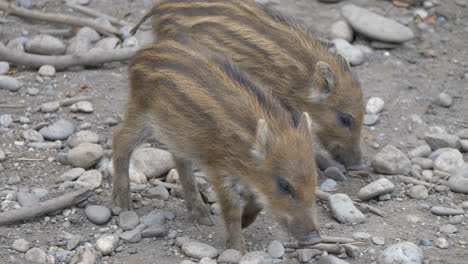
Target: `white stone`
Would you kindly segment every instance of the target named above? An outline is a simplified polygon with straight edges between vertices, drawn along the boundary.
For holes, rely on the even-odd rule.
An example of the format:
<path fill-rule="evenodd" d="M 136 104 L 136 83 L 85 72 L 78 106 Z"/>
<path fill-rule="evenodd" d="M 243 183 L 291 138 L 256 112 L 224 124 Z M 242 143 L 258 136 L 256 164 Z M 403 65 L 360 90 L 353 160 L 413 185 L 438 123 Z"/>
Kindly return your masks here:
<path fill-rule="evenodd" d="M 362 51 L 346 41 L 347 40 L 341 39 L 334 39 L 333 42 L 338 53 L 341 53 L 351 65 L 359 65 L 363 63 L 365 57 Z"/>
<path fill-rule="evenodd" d="M 30 247 L 30 246 L 29 242 L 24 239 L 20 239 L 22 238 L 18 239 L 17 239 L 13 242 L 12 247 L 15 250 L 23 253 L 27 251 Z"/>
<path fill-rule="evenodd" d="M 215 258 L 219 255 L 218 254 L 217 250 L 213 247 L 209 245 L 199 242 L 191 241 L 193 242 L 188 242 L 183 244 L 182 247 L 182 252 L 186 255 L 193 258 L 201 259 L 205 257 L 211 258 Z"/>
<path fill-rule="evenodd" d="M 21 87 L 21 83 L 15 78 L 8 76 L 1 75 L 0 78 L 0 89 L 2 89 L 7 90 L 13 92 L 18 91 Z"/>
<path fill-rule="evenodd" d="M 468 194 L 468 165 L 466 162 L 464 165 L 455 170 L 454 171 L 450 178 L 448 182 L 448 185 L 452 191 L 462 193 Z"/>
<path fill-rule="evenodd" d="M 451 173 L 455 171 L 464 164 L 463 155 L 456 149 L 449 149 L 447 150 L 442 153 L 435 159 L 434 164 L 434 170 L 437 170 L 445 172 Z"/>
<path fill-rule="evenodd" d="M 166 173 L 171 169 L 175 167 L 174 161 L 172 155 L 168 152 L 164 150 L 153 148 L 139 148 L 132 154 L 131 161 L 147 178 L 153 178 L 158 177 Z"/>
<path fill-rule="evenodd" d="M 39 68 L 38 74 L 42 76 L 51 77 L 55 76 L 56 72 L 56 70 L 54 66 L 50 65 L 44 65 Z"/>
<path fill-rule="evenodd" d="M 367 101 L 366 108 L 366 112 L 369 114 L 376 114 L 380 113 L 383 109 L 385 104 L 383 99 L 379 97 L 372 97 Z"/>
<path fill-rule="evenodd" d="M 332 24 L 331 29 L 330 28 L 332 38 L 337 39 L 343 39 L 347 41 L 347 42 L 351 42 L 353 39 L 353 31 L 349 24 L 344 20 L 339 20 Z"/>
<path fill-rule="evenodd" d="M 77 179 L 75 183 L 84 187 L 94 189 L 99 188 L 102 182 L 102 175 L 100 171 L 98 170 L 89 170 L 82 175 Z"/>
<path fill-rule="evenodd" d="M 103 255 L 110 255 L 114 250 L 117 246 L 119 242 L 119 236 L 115 235 L 105 235 L 97 240 L 96 243 L 96 249 Z"/>
<path fill-rule="evenodd" d="M 25 50 L 30 53 L 40 54 L 45 55 L 59 55 L 64 54 L 65 50 L 65 46 L 63 42 L 57 38 L 49 35 L 38 35 L 29 40 L 25 44 Z"/>
<path fill-rule="evenodd" d="M 2 75 L 8 73 L 10 68 L 9 65 L 9 63 L 4 61 L 0 61 L 0 75 Z"/>
<path fill-rule="evenodd" d="M 362 200 L 367 200 L 378 196 L 384 194 L 393 192 L 393 191 L 395 187 L 393 183 L 387 179 L 386 178 L 382 178 L 369 184 L 360 189 L 358 193 L 358 198 Z"/>
<path fill-rule="evenodd" d="M 395 175 L 393 174 L 401 174 L 408 175 L 411 170 L 411 164 L 410 160 L 406 156 L 406 155 L 397 148 L 392 145 L 387 145 L 375 155 L 372 159 L 371 163 L 375 171 L 379 173 Z"/>
<path fill-rule="evenodd" d="M 104 153 L 102 147 L 99 145 L 85 142 L 70 150 L 67 154 L 67 158 L 70 163 L 71 164 L 76 167 L 80 167 L 86 169 L 91 167 L 94 165 L 103 157 Z"/>
<path fill-rule="evenodd" d="M 382 252 L 378 258 L 377 263 L 382 264 L 408 263 L 422 264 L 423 260 L 423 254 L 422 250 L 413 243 L 409 242 L 402 242 L 391 246 L 387 248 Z"/>
<path fill-rule="evenodd" d="M 351 199 L 345 194 L 338 193 L 330 196 L 329 199 L 329 205 L 333 215 L 338 221 L 342 223 L 346 223 L 357 224 L 364 223 L 366 219 L 365 215 L 355 207 Z"/>

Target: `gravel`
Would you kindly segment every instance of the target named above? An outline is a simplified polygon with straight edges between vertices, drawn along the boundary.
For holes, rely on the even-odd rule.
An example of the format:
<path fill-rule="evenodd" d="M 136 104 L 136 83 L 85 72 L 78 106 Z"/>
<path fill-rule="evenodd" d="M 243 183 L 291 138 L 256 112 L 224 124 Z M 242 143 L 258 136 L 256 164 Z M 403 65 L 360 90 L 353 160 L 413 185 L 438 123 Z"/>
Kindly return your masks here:
<path fill-rule="evenodd" d="M 100 171 L 98 170 L 89 170 L 84 173 L 77 179 L 75 183 L 80 186 L 88 188 L 95 189 L 101 186 L 102 180 L 102 175 Z"/>
<path fill-rule="evenodd" d="M 334 38 L 333 43 L 338 53 L 341 53 L 351 65 L 359 65 L 363 63 L 365 58 L 364 54 L 360 49 L 355 47 L 344 39 L 335 39 Z"/>
<path fill-rule="evenodd" d="M 376 114 L 380 113 L 383 109 L 385 104 L 383 99 L 379 97 L 371 97 L 367 102 L 366 106 L 366 110 L 367 114 L 375 115 Z"/>
<path fill-rule="evenodd" d="M 273 258 L 280 258 L 284 255 L 285 251 L 285 249 L 283 245 L 280 241 L 276 240 L 273 240 L 269 245 L 267 249 L 268 254 Z"/>
<path fill-rule="evenodd" d="M 59 176 L 59 182 L 72 181 L 73 181 L 80 177 L 86 170 L 82 168 L 74 168 L 67 171 Z"/>
<path fill-rule="evenodd" d="M 42 76 L 51 77 L 55 76 L 56 72 L 56 70 L 54 66 L 50 65 L 44 65 L 40 67 L 38 71 L 38 74 Z"/>
<path fill-rule="evenodd" d="M 64 43 L 59 39 L 49 35 L 41 34 L 43 35 L 38 35 L 34 37 L 26 42 L 24 47 L 27 52 L 32 53 L 44 55 L 60 55 L 65 53 L 66 48 Z"/>
<path fill-rule="evenodd" d="M 377 262 L 379 264 L 385 264 L 406 263 L 415 263 L 422 264 L 423 258 L 423 254 L 422 250 L 413 243 L 409 242 L 401 242 L 391 246 L 385 249 L 379 256 Z"/>
<path fill-rule="evenodd" d="M 57 111 L 60 107 L 60 103 L 57 101 L 50 101 L 52 102 L 47 102 L 42 104 L 41 107 L 41 112 L 44 113 L 53 113 Z"/>
<path fill-rule="evenodd" d="M 411 170 L 411 164 L 410 160 L 406 156 L 406 155 L 397 148 L 392 145 L 387 145 L 375 155 L 372 159 L 372 165 L 375 171 L 379 173 L 395 175 L 393 174 L 401 174 L 408 175 Z"/>
<path fill-rule="evenodd" d="M 218 255 L 218 251 L 213 247 L 207 244 L 199 242 L 191 241 L 192 242 L 187 242 L 182 245 L 182 251 L 186 256 L 198 259 L 201 259 L 205 257 L 212 258 L 216 258 Z"/>
<path fill-rule="evenodd" d="M 107 208 L 102 206 L 92 205 L 86 207 L 85 214 L 88 219 L 89 220 L 94 223 L 98 225 L 101 225 L 106 223 L 110 220 L 111 216 L 111 211 Z"/>
<path fill-rule="evenodd" d="M 12 245 L 12 249 L 16 250 L 16 251 L 24 253 L 28 251 L 30 249 L 30 245 L 29 242 L 24 239 L 20 238 L 15 240 Z"/>
<path fill-rule="evenodd" d="M 447 108 L 451 106 L 453 102 L 453 100 L 452 96 L 446 93 L 440 93 L 436 98 L 434 101 L 434 105 L 435 104 L 442 107 L 447 107 Z"/>
<path fill-rule="evenodd" d="M 8 73 L 10 69 L 9 63 L 4 61 L 0 61 L 0 75 L 2 75 Z"/>
<path fill-rule="evenodd" d="M 337 193 L 339 194 L 334 194 L 330 196 L 329 201 L 329 205 L 334 218 L 338 220 L 339 222 L 344 223 L 358 224 L 363 223 L 366 221 L 365 215 L 355 207 L 351 199 L 345 194 Z"/>
<path fill-rule="evenodd" d="M 100 237 L 96 242 L 96 249 L 103 255 L 110 255 L 114 250 L 117 246 L 119 242 L 119 236 L 115 235 L 107 235 Z"/>
<path fill-rule="evenodd" d="M 422 157 L 420 158 L 428 157 L 431 153 L 432 152 L 430 147 L 427 145 L 421 145 L 423 146 L 419 146 L 413 149 L 408 153 L 408 157 L 412 159 Z"/>
<path fill-rule="evenodd" d="M 341 9 L 341 13 L 354 30 L 372 39 L 387 42 L 400 43 L 405 42 L 414 38 L 413 32 L 407 27 L 399 23 L 363 8 L 357 6 L 353 4 L 346 4 Z"/>
<path fill-rule="evenodd" d="M 136 212 L 132 211 L 125 211 L 119 214 L 119 227 L 126 231 L 126 230 L 130 230 L 136 227 L 140 222 L 139 216 L 138 216 Z"/>
<path fill-rule="evenodd" d="M 46 263 L 47 261 L 47 255 L 45 251 L 39 248 L 30 248 L 25 254 L 25 260 L 35 263 Z"/>
<path fill-rule="evenodd" d="M 441 153 L 434 161 L 434 170 L 437 170 L 449 173 L 453 173 L 457 172 L 459 168 L 463 166 L 464 163 L 463 156 L 457 149 L 447 149 L 447 150 Z"/>
<path fill-rule="evenodd" d="M 2 114 L 4 115 L 0 115 L 0 126 L 3 127 L 7 128 L 13 123 L 13 119 L 11 115 L 7 114 Z"/>
<path fill-rule="evenodd" d="M 131 161 L 148 179 L 158 177 L 166 173 L 175 166 L 172 156 L 168 151 L 152 148 L 140 148 L 135 151 L 132 156 Z"/>
<path fill-rule="evenodd" d="M 345 20 L 339 20 L 332 24 L 330 31 L 332 38 L 337 39 L 342 39 L 348 41 L 346 42 L 350 42 L 353 40 L 354 34 L 352 29 L 349 25 Z"/>
<path fill-rule="evenodd" d="M 233 249 L 227 249 L 219 255 L 218 259 L 218 263 L 223 264 L 231 264 L 238 263 L 242 257 L 242 253 L 237 250 Z"/>
<path fill-rule="evenodd" d="M 167 232 L 166 228 L 162 225 L 154 225 L 142 230 L 141 234 L 143 238 L 160 237 L 165 237 L 167 233 Z"/>
<path fill-rule="evenodd" d="M 254 252 L 249 252 L 242 257 L 239 262 L 239 264 L 272 264 L 273 262 L 271 256 L 266 253 L 262 251 L 252 251 Z"/>
<path fill-rule="evenodd" d="M 72 148 L 77 146 L 83 143 L 91 143 L 95 144 L 99 143 L 99 135 L 91 131 L 85 130 L 77 132 L 68 138 L 68 143 Z"/>
<path fill-rule="evenodd" d="M 67 154 L 67 158 L 71 165 L 82 168 L 87 169 L 91 167 L 97 163 L 104 155 L 103 150 L 101 146 L 97 144 L 89 143 L 85 142 L 70 150 Z"/>
<path fill-rule="evenodd" d="M 417 186 L 412 186 L 408 192 L 408 194 L 411 198 L 420 200 L 424 200 L 428 198 L 428 191 L 426 187 L 422 185 L 415 185 Z"/>
<path fill-rule="evenodd" d="M 446 207 L 440 206 L 434 206 L 431 208 L 431 212 L 436 215 L 444 216 L 453 215 L 462 215 L 464 214 L 464 210 L 462 209 L 458 209 Z"/>
<path fill-rule="evenodd" d="M 358 193 L 358 198 L 362 200 L 368 200 L 372 198 L 377 197 L 380 195 L 393 192 L 395 187 L 393 183 L 387 179 L 386 178 L 382 178 L 369 184 L 360 189 Z"/>
<path fill-rule="evenodd" d="M 64 140 L 66 139 L 74 133 L 75 129 L 74 125 L 69 121 L 64 119 L 60 119 L 51 125 L 43 128 L 39 130 L 39 132 L 45 139 L 50 140 Z"/>
<path fill-rule="evenodd" d="M 13 77 L 0 75 L 0 89 L 8 90 L 9 91 L 13 92 L 17 91 L 21 88 L 21 84 L 17 79 Z"/>
<path fill-rule="evenodd" d="M 23 131 L 22 135 L 25 140 L 32 142 L 42 142 L 44 141 L 44 137 L 37 131 L 32 129 L 28 129 L 28 130 Z"/>
<path fill-rule="evenodd" d="M 459 149 L 459 138 L 455 135 L 448 134 L 444 133 L 432 133 L 430 134 L 426 134 L 424 138 L 424 141 L 430 146 L 433 151 L 442 148 L 452 148 Z"/>

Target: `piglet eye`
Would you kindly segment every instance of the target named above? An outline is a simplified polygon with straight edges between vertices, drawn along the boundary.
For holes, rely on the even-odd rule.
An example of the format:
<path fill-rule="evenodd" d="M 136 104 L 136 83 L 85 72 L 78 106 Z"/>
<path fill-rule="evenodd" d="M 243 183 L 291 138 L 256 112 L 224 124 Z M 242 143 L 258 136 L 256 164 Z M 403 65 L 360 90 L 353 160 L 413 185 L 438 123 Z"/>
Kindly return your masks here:
<path fill-rule="evenodd" d="M 352 126 L 354 122 L 354 118 L 350 115 L 345 113 L 339 112 L 338 115 L 339 122 L 344 126 L 346 127 L 350 127 Z"/>
<path fill-rule="evenodd" d="M 294 195 L 294 189 L 292 185 L 286 180 L 284 178 L 278 177 L 277 180 L 277 187 L 280 193 L 284 194 L 285 195 Z"/>

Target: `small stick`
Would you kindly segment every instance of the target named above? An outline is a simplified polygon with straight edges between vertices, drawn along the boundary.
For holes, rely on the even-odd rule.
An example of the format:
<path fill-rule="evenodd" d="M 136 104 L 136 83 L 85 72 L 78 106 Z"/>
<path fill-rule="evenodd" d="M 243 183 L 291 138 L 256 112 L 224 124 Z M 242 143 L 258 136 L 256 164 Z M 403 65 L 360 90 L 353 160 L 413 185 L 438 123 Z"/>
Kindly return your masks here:
<path fill-rule="evenodd" d="M 6 212 L 0 213 L 0 225 L 12 223 L 24 220 L 28 220 L 37 216 L 39 216 L 62 209 L 69 207 L 82 201 L 88 198 L 93 193 L 92 190 L 86 189 L 81 189 L 73 192 L 65 193 L 64 195 L 39 203 L 33 205 L 12 210 Z"/>
<path fill-rule="evenodd" d="M 130 59 L 135 54 L 139 47 L 133 48 L 124 48 L 110 51 L 96 50 L 80 54 L 65 55 L 57 56 L 39 55 L 31 54 L 6 48 L 3 44 L 0 43 L 0 58 L 13 64 L 25 66 L 37 69 L 44 65 L 51 65 L 60 70 L 70 67 L 88 65 L 95 65 L 117 61 L 124 61 Z"/>
<path fill-rule="evenodd" d="M 70 3 L 65 4 L 71 8 L 82 13 L 96 18 L 103 17 L 107 18 L 110 22 L 116 25 L 121 26 L 127 26 L 131 24 L 127 22 L 111 16 L 100 12 L 90 8 Z"/>
<path fill-rule="evenodd" d="M 348 245 L 361 245 L 365 244 L 365 242 L 359 241 L 355 242 L 342 244 L 345 246 Z"/>
<path fill-rule="evenodd" d="M 76 97 L 64 99 L 59 101 L 60 106 L 68 106 L 81 101 L 91 101 L 93 98 L 89 96 L 86 96 L 82 97 Z"/>
<path fill-rule="evenodd" d="M 353 204 L 357 206 L 361 206 L 363 208 L 368 210 L 373 213 L 382 217 L 386 217 L 387 216 L 386 213 L 381 210 L 366 204 L 353 201 Z M 316 195 L 318 199 L 324 201 L 328 201 L 331 194 L 325 192 L 320 190 L 316 190 Z"/>
<path fill-rule="evenodd" d="M 47 30 L 41 30 L 40 33 L 42 34 L 46 34 L 59 36 L 63 36 L 68 37 L 73 35 L 73 30 L 67 29 L 49 29 Z"/>
<path fill-rule="evenodd" d="M 414 184 L 421 185 L 431 188 L 432 188 L 436 185 L 433 184 L 418 180 L 415 179 L 410 177 L 399 175 L 401 176 L 398 176 L 400 180 L 401 181 L 405 183 L 410 183 Z"/>
<path fill-rule="evenodd" d="M 338 244 L 328 244 L 320 243 L 315 245 L 309 246 L 307 246 L 307 248 L 316 249 L 323 251 L 327 251 L 327 252 L 335 254 L 339 254 L 345 252 L 345 251 L 344 247 Z"/>
<path fill-rule="evenodd" d="M 347 244 L 354 243 L 355 241 L 354 239 L 345 237 L 341 237 L 327 236 L 322 236 L 322 243 L 334 243 Z"/>
<path fill-rule="evenodd" d="M 320 240 L 320 243 L 316 244 L 316 245 L 325 244 L 333 244 L 333 245 L 337 243 L 340 244 L 349 244 L 356 243 L 355 239 L 343 237 L 323 236 L 322 236 Z M 312 245 L 302 245 L 296 242 L 286 242 L 285 241 L 284 246 L 288 248 L 306 248 L 310 247 L 315 245 Z"/>
<path fill-rule="evenodd" d="M 97 31 L 105 35 L 119 35 L 119 30 L 112 26 L 106 25 L 101 24 L 96 21 L 91 19 L 72 16 L 56 13 L 46 13 L 38 11 L 25 9 L 17 6 L 11 3 L 7 3 L 2 1 L 0 4 L 0 9 L 5 11 L 13 15 L 45 21 L 57 23 L 61 24 L 65 24 L 83 27 L 84 26 L 92 27 Z"/>
<path fill-rule="evenodd" d="M 439 180 L 439 184 L 443 183 L 442 184 L 446 183 L 447 179 L 450 178 L 451 174 L 449 174 L 440 181 Z M 433 186 L 428 188 L 428 192 L 430 192 L 436 185 L 434 184 Z"/>
<path fill-rule="evenodd" d="M 43 158 L 31 158 L 21 157 L 16 160 L 21 161 L 42 161 L 45 159 Z"/>
<path fill-rule="evenodd" d="M 22 105 L 6 104 L 0 104 L 0 108 L 8 108 L 12 109 L 19 108 L 24 108 L 27 106 Z"/>
<path fill-rule="evenodd" d="M 386 212 L 385 212 L 381 210 L 371 206 L 367 204 L 356 202 L 354 201 L 353 203 L 357 206 L 369 211 L 375 214 L 385 218 L 387 216 Z"/>

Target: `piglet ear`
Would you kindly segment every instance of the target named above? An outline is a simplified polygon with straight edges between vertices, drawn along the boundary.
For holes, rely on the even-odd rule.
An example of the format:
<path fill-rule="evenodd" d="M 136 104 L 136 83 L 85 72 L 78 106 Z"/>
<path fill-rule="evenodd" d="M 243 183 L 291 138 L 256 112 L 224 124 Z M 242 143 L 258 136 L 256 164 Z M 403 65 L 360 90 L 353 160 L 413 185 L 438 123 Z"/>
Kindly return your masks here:
<path fill-rule="evenodd" d="M 298 128 L 304 132 L 310 134 L 308 135 L 312 136 L 314 132 L 314 126 L 312 121 L 308 113 L 307 112 L 303 112 L 299 123 Z"/>
<path fill-rule="evenodd" d="M 257 124 L 256 139 L 253 147 L 252 152 L 256 157 L 262 158 L 264 157 L 268 147 L 269 131 L 266 121 L 262 119 L 260 119 Z"/>
<path fill-rule="evenodd" d="M 328 98 L 333 92 L 335 88 L 337 83 L 337 79 L 329 64 L 322 61 L 318 61 L 315 67 L 315 71 L 312 77 L 310 86 L 309 91 L 308 99 L 313 102 L 319 102 L 324 100 Z"/>
<path fill-rule="evenodd" d="M 338 61 L 341 66 L 342 71 L 346 73 L 350 73 L 351 72 L 351 68 L 350 64 L 346 58 L 341 53 L 337 53 L 337 55 L 336 56 Z"/>

